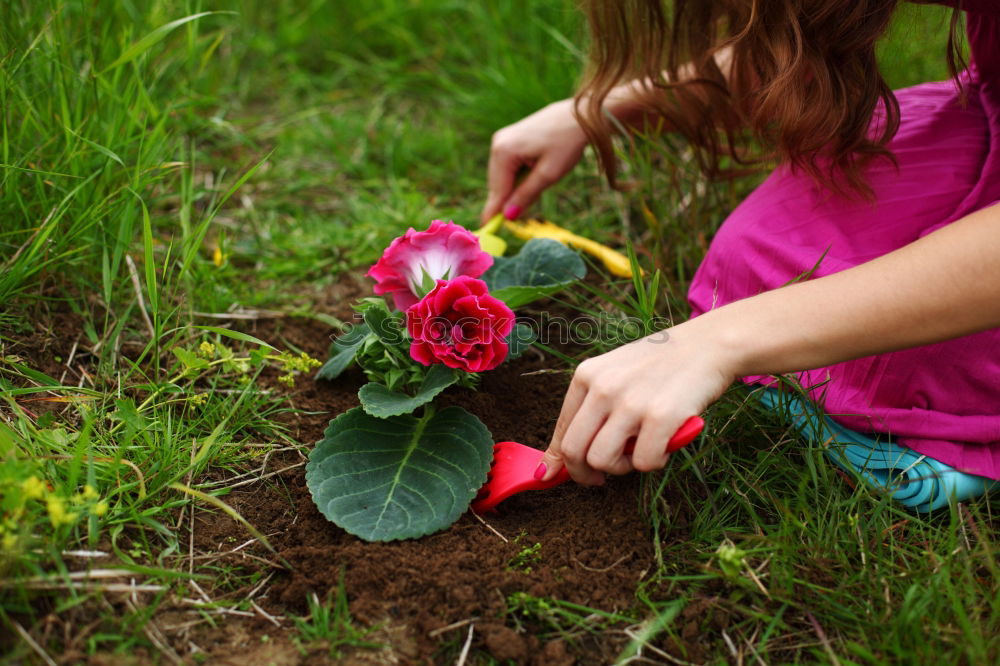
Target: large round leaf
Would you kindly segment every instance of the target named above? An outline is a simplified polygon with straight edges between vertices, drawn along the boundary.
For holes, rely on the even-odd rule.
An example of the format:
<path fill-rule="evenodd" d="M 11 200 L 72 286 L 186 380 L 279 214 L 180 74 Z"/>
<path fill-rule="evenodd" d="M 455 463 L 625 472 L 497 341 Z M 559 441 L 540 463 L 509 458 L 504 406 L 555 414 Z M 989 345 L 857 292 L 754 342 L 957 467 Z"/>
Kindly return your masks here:
<path fill-rule="evenodd" d="M 465 512 L 480 487 L 485 483 L 492 457 L 492 436 L 479 419 L 462 408 L 450 407 L 420 419 L 407 415 L 382 419 L 368 415 L 360 408 L 355 408 L 332 420 L 312 454 L 306 468 L 306 479 L 315 503 L 327 518 L 350 533 L 370 541 L 384 541 L 420 537 L 448 527 Z"/>

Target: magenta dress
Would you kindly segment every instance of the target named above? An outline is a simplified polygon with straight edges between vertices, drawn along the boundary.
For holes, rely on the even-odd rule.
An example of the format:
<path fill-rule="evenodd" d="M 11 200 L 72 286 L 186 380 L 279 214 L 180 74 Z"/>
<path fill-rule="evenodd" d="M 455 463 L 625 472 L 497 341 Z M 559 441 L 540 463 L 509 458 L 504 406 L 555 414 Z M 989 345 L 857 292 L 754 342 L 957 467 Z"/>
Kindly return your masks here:
<path fill-rule="evenodd" d="M 886 254 L 964 216 L 1000 202 L 1000 1 L 965 0 L 972 57 L 966 79 L 969 103 L 962 107 L 955 82 L 927 83 L 895 92 L 901 108 L 901 127 L 889 146 L 899 162 L 899 169 L 879 159 L 866 174 L 877 198 L 875 204 L 845 200 L 818 188 L 808 177 L 781 166 L 732 213 L 716 236 L 690 287 L 689 298 L 695 316 L 715 307 L 776 288 L 811 269 L 826 254 L 813 276 L 829 275 Z M 1000 480 L 1000 330 L 992 330 L 936 344 L 869 357 L 801 373 L 802 386 L 820 386 L 811 395 L 833 419 L 852 430 L 891 434 L 896 442 L 965 472 Z M 769 383 L 768 378 L 754 377 L 749 382 Z"/>

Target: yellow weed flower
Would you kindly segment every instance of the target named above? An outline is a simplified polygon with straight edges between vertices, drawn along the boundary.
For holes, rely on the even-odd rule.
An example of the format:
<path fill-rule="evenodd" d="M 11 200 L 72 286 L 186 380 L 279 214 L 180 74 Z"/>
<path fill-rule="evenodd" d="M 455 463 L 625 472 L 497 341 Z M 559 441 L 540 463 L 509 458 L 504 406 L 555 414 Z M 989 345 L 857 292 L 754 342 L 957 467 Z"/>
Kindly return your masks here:
<path fill-rule="evenodd" d="M 212 343 L 204 341 L 199 344 L 198 353 L 203 357 L 209 359 L 214 358 L 216 351 L 216 346 Z"/>
<path fill-rule="evenodd" d="M 2 544 L 2 550 L 7 552 L 14 551 L 18 541 L 18 535 L 14 533 L 8 533 L 3 535 L 3 537 L 0 541 Z"/>
<path fill-rule="evenodd" d="M 85 484 L 82 494 L 85 499 L 89 500 L 98 499 L 100 494 L 89 484 Z"/>
<path fill-rule="evenodd" d="M 34 476 L 31 476 L 22 482 L 21 487 L 25 495 L 29 499 L 40 499 L 45 495 L 46 489 L 45 483 Z"/>
<path fill-rule="evenodd" d="M 108 505 L 106 501 L 102 500 L 92 507 L 92 512 L 94 516 L 102 517 L 106 514 L 108 509 Z"/>
<path fill-rule="evenodd" d="M 322 364 L 319 360 L 311 357 L 305 352 L 300 352 L 300 360 L 302 363 L 303 371 L 308 371 L 309 369 L 321 366 Z"/>
<path fill-rule="evenodd" d="M 46 501 L 50 521 L 54 528 L 64 524 L 70 524 L 76 518 L 75 514 L 67 510 L 65 502 L 62 498 L 56 495 L 49 495 Z"/>

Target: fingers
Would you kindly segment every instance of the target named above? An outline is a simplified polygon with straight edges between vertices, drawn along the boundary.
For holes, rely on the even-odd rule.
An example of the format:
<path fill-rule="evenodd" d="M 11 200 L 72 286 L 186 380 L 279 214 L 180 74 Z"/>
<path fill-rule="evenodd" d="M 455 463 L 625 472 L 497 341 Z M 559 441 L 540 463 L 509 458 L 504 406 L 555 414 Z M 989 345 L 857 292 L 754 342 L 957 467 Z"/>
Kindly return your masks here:
<path fill-rule="evenodd" d="M 586 395 L 586 388 L 579 382 L 574 380 L 567 391 L 554 431 L 553 437 L 542 459 L 542 463 L 547 467 L 544 471 L 540 465 L 535 477 L 546 481 L 552 478 L 563 465 L 562 442 L 567 429 L 583 402 Z"/>
<path fill-rule="evenodd" d="M 509 195 L 503 203 L 503 210 L 506 216 L 509 211 L 524 211 L 540 197 L 543 191 L 560 179 L 565 173 L 552 158 L 544 158 L 535 164 L 524 178 Z M 509 215 L 508 219 L 517 217 L 517 215 Z"/>
<path fill-rule="evenodd" d="M 481 213 L 481 225 L 502 211 L 510 219 L 516 219 L 520 213 L 536 201 L 544 190 L 562 178 L 582 158 L 587 138 L 575 120 L 569 106 L 557 104 L 546 108 L 514 125 L 499 130 L 494 136 L 491 146 L 488 170 L 488 191 L 487 200 Z M 530 170 L 518 185 L 517 178 L 520 170 L 525 167 Z"/>
<path fill-rule="evenodd" d="M 650 471 L 662 468 L 672 452 L 676 451 L 693 441 L 700 435 L 705 424 L 704 420 L 698 415 L 682 418 L 679 411 L 668 414 L 662 413 L 652 414 L 643 421 L 640 433 L 636 440 L 631 460 L 633 467 L 639 471 Z"/>
<path fill-rule="evenodd" d="M 604 473 L 623 474 L 632 469 L 631 462 L 622 454 L 626 440 L 638 431 L 639 420 L 633 410 L 620 408 L 599 385 L 594 389 L 593 378 L 599 371 L 592 359 L 578 366 L 565 398 L 550 445 L 542 459 L 545 469 L 539 467 L 540 479 L 549 480 L 564 464 L 574 481 L 586 485 L 601 485 L 604 481 Z"/>
<path fill-rule="evenodd" d="M 593 441 L 604 425 L 608 417 L 607 407 L 590 392 L 569 424 L 561 441 L 561 452 L 563 461 L 573 479 L 579 483 L 586 485 L 601 485 L 604 481 L 604 474 L 594 469 L 588 462 L 588 455 Z"/>
<path fill-rule="evenodd" d="M 670 415 L 660 414 L 652 414 L 643 420 L 630 461 L 637 471 L 650 471 L 662 468 L 666 463 L 668 457 L 667 448 L 668 442 L 683 420 Z"/>
<path fill-rule="evenodd" d="M 493 153 L 490 160 L 488 181 L 489 185 L 489 194 L 481 215 L 481 225 L 485 223 L 499 212 L 503 212 L 507 219 L 517 219 L 522 211 L 526 209 L 538 199 L 543 191 L 560 179 L 565 172 L 554 159 L 544 158 L 533 166 L 521 182 L 515 188 L 516 176 L 522 166 L 529 164 L 524 160 L 501 153 Z"/>
<path fill-rule="evenodd" d="M 516 175 L 523 164 L 520 158 L 514 153 L 494 146 L 490 154 L 488 169 L 488 196 L 481 215 L 481 225 L 485 224 L 501 210 L 514 187 Z"/>
<path fill-rule="evenodd" d="M 586 453 L 586 463 L 590 468 L 614 475 L 621 475 L 629 472 L 634 468 L 631 462 L 624 452 L 627 440 L 639 431 L 639 423 L 633 415 L 624 410 L 619 409 L 610 416 L 595 436 Z"/>

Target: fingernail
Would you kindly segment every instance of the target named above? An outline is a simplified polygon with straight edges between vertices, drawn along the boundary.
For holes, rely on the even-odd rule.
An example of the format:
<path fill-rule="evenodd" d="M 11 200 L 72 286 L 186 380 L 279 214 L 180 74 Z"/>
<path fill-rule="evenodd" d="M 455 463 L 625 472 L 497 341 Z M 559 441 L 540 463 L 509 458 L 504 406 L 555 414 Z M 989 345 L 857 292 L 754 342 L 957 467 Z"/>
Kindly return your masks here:
<path fill-rule="evenodd" d="M 504 217 L 508 220 L 516 220 L 520 216 L 522 209 L 521 207 L 515 204 L 512 204 L 503 209 L 503 213 Z"/>
<path fill-rule="evenodd" d="M 547 465 L 543 462 L 538 465 L 538 466 L 534 472 L 534 479 L 539 481 L 543 479 L 547 471 Z"/>

